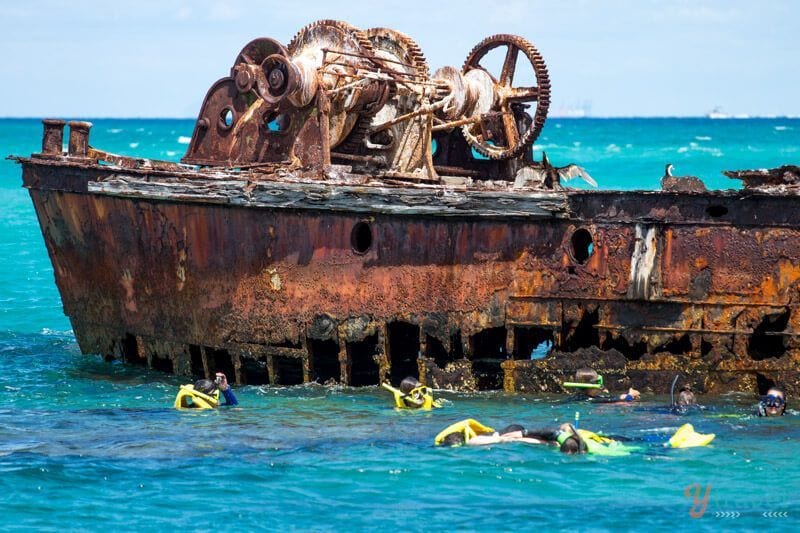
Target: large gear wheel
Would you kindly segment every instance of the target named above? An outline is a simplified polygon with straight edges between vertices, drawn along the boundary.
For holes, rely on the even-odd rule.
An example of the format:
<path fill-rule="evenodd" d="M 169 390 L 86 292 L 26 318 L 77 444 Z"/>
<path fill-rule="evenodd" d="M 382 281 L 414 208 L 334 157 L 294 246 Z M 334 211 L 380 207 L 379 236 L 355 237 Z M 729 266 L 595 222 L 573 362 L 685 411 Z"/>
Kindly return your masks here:
<path fill-rule="evenodd" d="M 373 55 L 371 43 L 364 32 L 345 22 L 330 20 L 320 20 L 308 25 L 299 31 L 288 45 L 288 50 L 291 60 L 313 70 L 306 70 L 303 77 L 308 80 L 313 77 L 317 80 L 302 87 L 289 100 L 300 108 L 310 102 L 317 87 L 317 81 L 324 90 L 335 90 L 342 87 L 360 70 L 370 70 L 372 66 L 370 59 Z M 345 105 L 335 106 L 329 120 L 330 144 L 333 148 L 346 139 L 358 121 L 358 114 L 349 112 Z"/>
<path fill-rule="evenodd" d="M 475 46 L 468 56 L 463 68 L 465 76 L 470 70 L 481 69 L 488 73 L 495 83 L 496 100 L 491 110 L 501 113 L 505 146 L 490 143 L 489 139 L 485 139 L 481 123 L 468 124 L 462 127 L 463 134 L 469 144 L 478 152 L 491 159 L 500 160 L 517 157 L 530 148 L 540 133 L 545 123 L 550 102 L 550 81 L 545 63 L 540 53 L 531 43 L 519 36 L 502 34 L 488 37 Z M 513 82 L 519 52 L 523 53 L 532 65 L 536 80 L 536 87 L 514 87 Z M 496 77 L 479 63 L 487 53 L 498 47 L 506 47 L 506 54 L 500 74 Z M 520 106 L 528 102 L 536 102 L 536 108 L 531 121 L 519 120 L 522 116 Z"/>
<path fill-rule="evenodd" d="M 404 33 L 394 30 L 386 28 L 369 28 L 365 33 L 372 47 L 374 52 L 384 51 L 396 57 L 406 65 L 388 64 L 387 66 L 394 70 L 406 70 L 405 65 L 412 67 L 421 78 L 427 79 L 429 75 L 429 68 L 427 62 L 421 49 L 413 39 Z"/>
<path fill-rule="evenodd" d="M 364 32 L 370 42 L 376 62 L 381 63 L 389 70 L 403 72 L 407 75 L 400 74 L 399 78 L 411 82 L 427 81 L 429 76 L 429 67 L 421 49 L 412 38 L 401 32 L 386 28 L 370 28 Z M 354 153 L 362 147 L 369 130 L 374 114 L 361 116 L 353 130 L 348 137 L 337 149 L 342 152 Z M 397 59 L 404 64 L 399 64 L 392 61 L 380 61 L 387 57 Z M 396 88 L 392 83 L 390 97 L 394 97 Z"/>
<path fill-rule="evenodd" d="M 371 55 L 372 49 L 370 42 L 365 33 L 357 28 L 345 22 L 333 20 L 319 20 L 304 27 L 297 33 L 287 47 L 290 55 L 294 57 L 301 54 L 304 48 L 308 47 L 323 48 L 328 48 L 332 50 L 338 50 L 349 53 L 367 56 Z M 351 56 L 346 56 L 346 61 L 362 65 L 369 64 L 367 59 Z"/>

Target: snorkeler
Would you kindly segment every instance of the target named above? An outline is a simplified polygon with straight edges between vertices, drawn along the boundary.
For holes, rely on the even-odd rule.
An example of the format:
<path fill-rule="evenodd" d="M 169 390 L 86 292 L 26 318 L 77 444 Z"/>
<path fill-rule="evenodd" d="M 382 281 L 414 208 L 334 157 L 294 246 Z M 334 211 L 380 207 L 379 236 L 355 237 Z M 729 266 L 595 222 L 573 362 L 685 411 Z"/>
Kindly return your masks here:
<path fill-rule="evenodd" d="M 630 387 L 627 393 L 616 396 L 611 395 L 608 390 L 604 388 L 603 377 L 594 370 L 590 368 L 582 368 L 577 370 L 574 377 L 574 381 L 562 383 L 564 387 L 569 388 L 578 389 L 569 399 L 569 401 L 579 401 L 586 400 L 598 403 L 619 403 L 636 401 L 640 399 L 640 391 Z"/>
<path fill-rule="evenodd" d="M 528 430 L 519 425 L 511 425 L 498 432 L 472 419 L 467 419 L 448 426 L 434 438 L 434 443 L 438 446 L 458 446 L 463 445 L 476 446 L 512 442 L 521 442 L 531 444 L 548 444 L 558 446 L 560 452 L 567 454 L 581 454 L 585 453 L 608 456 L 624 456 L 642 448 L 626 444 L 619 438 L 611 438 L 587 430 L 577 429 L 570 423 L 564 423 L 557 430 L 550 429 Z M 705 446 L 715 438 L 715 434 L 700 434 L 695 431 L 691 424 L 685 424 L 676 431 L 665 445 L 674 448 L 683 448 Z"/>
<path fill-rule="evenodd" d="M 433 398 L 432 391 L 427 387 L 421 384 L 416 378 L 410 376 L 405 378 L 401 381 L 399 390 L 386 383 L 382 384 L 382 386 L 393 393 L 396 407 L 402 409 L 415 409 L 428 410 L 441 407 L 441 404 Z"/>
<path fill-rule="evenodd" d="M 692 408 L 699 408 L 693 389 L 691 384 L 687 383 L 683 384 L 680 388 L 677 395 L 675 395 L 676 385 L 682 374 L 677 374 L 674 378 L 670 390 L 670 399 L 671 399 L 669 411 L 674 414 L 684 414 Z"/>
<path fill-rule="evenodd" d="M 757 415 L 768 417 L 782 416 L 785 414 L 786 404 L 786 396 L 784 391 L 781 387 L 773 386 L 767 392 L 764 398 L 759 402 Z"/>
<path fill-rule="evenodd" d="M 485 426 L 473 419 L 467 419 L 450 425 L 435 437 L 435 445 L 454 446 L 465 445 L 476 446 L 510 442 L 523 442 L 531 444 L 543 444 L 547 442 L 535 437 L 524 429 L 522 425 L 512 424 L 499 431 L 494 431 L 491 427 Z"/>
<path fill-rule="evenodd" d="M 197 381 L 192 385 L 190 384 L 181 386 L 174 403 L 174 407 L 177 409 L 187 408 L 192 409 L 209 409 L 219 407 L 220 403 L 220 390 L 226 402 L 222 405 L 238 405 L 238 402 L 228 383 L 224 373 L 216 372 L 215 380 L 203 379 Z"/>

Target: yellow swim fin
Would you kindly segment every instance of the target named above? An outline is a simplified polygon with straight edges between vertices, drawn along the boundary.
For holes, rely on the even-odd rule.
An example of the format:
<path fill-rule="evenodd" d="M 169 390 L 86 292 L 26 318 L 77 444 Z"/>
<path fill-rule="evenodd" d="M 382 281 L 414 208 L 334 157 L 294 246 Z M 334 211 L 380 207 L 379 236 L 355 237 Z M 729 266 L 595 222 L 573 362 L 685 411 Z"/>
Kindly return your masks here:
<path fill-rule="evenodd" d="M 685 448 L 703 446 L 705 446 L 715 439 L 715 434 L 701 434 L 696 432 L 691 424 L 687 423 L 680 427 L 670 439 L 668 444 L 673 448 Z"/>

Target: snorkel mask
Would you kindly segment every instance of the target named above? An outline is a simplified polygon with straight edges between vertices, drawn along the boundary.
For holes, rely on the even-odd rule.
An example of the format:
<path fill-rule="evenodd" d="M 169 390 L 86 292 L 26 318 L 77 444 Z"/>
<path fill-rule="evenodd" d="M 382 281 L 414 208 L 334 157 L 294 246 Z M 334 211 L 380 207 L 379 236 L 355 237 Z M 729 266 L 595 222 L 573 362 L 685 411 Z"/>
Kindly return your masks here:
<path fill-rule="evenodd" d="M 780 396 L 771 395 L 767 395 L 762 401 L 765 407 L 778 408 L 782 407 L 786 403 L 784 398 Z"/>

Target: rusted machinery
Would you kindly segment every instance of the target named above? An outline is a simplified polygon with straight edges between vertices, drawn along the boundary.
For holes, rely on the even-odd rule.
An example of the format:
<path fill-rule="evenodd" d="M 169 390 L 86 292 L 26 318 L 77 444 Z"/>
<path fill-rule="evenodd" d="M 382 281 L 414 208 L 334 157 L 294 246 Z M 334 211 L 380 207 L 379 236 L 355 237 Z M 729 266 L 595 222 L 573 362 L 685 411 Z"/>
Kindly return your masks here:
<path fill-rule="evenodd" d="M 46 120 L 42 153 L 19 159 L 41 225 L 65 308 L 82 350 L 185 375 L 209 375 L 223 369 L 241 383 L 293 384 L 312 381 L 367 386 L 417 373 L 428 385 L 472 390 L 553 391 L 577 366 L 594 366 L 613 388 L 631 385 L 664 393 L 676 372 L 704 391 L 756 390 L 781 380 L 790 390 L 798 389 L 800 246 L 797 167 L 732 174 L 745 180 L 745 190 L 716 192 L 669 175 L 663 191 L 577 191 L 562 188 L 561 179 L 587 174 L 573 165 L 559 168 L 532 158 L 531 145 L 544 125 L 551 92 L 546 68 L 536 48 L 521 37 L 502 35 L 486 38 L 469 53 L 463 68 L 443 67 L 431 74 L 419 48 L 409 37 L 389 29 L 359 30 L 342 22 L 321 21 L 303 28 L 287 46 L 270 39 L 254 39 L 237 55 L 229 76 L 213 84 L 203 103 L 183 164 L 117 156 L 89 146 L 90 123 L 70 122 L 69 149 L 62 153 L 63 121 Z M 548 341 L 555 347 L 545 359 L 531 360 L 532 349 Z M 519 83 L 522 66 L 531 72 L 527 82 Z"/>
<path fill-rule="evenodd" d="M 383 171 L 383 175 L 427 181 L 438 181 L 431 144 L 439 147 L 441 168 L 471 160 L 470 147 L 491 160 L 505 162 L 528 153 L 545 122 L 550 96 L 549 80 L 544 60 L 533 45 L 519 36 L 497 35 L 483 40 L 470 52 L 462 69 L 443 67 L 432 74 L 418 45 L 409 36 L 383 27 L 362 31 L 342 22 L 325 20 L 314 23 L 301 30 L 287 47 L 267 37 L 248 42 L 236 58 L 229 76 L 215 83 L 206 96 L 184 163 L 243 168 L 270 162 L 322 171 L 327 164 L 344 163 L 367 170 Z M 536 86 L 518 87 L 514 82 L 519 60 L 535 75 Z M 480 62 L 495 48 L 504 53 L 499 72 L 492 75 Z M 513 179 L 517 166 L 493 164 L 494 174 Z M 532 116 L 525 111 L 532 104 L 536 106 Z"/>

